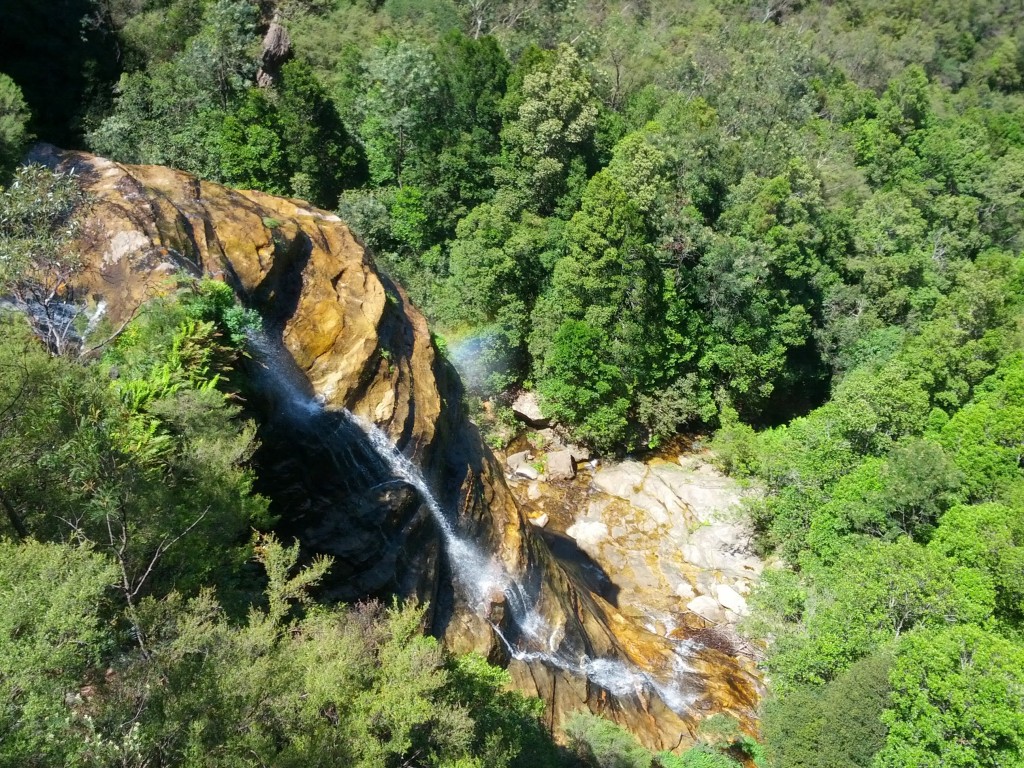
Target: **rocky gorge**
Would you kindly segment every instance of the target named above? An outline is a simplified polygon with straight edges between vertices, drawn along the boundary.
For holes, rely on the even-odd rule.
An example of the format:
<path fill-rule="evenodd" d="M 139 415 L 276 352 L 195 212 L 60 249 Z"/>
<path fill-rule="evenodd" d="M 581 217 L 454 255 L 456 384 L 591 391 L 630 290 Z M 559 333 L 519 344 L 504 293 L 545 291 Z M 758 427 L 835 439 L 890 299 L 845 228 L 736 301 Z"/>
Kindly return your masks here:
<path fill-rule="evenodd" d="M 41 146 L 32 159 L 77 174 L 91 199 L 79 239 L 84 262 L 68 300 L 117 328 L 151 297 L 173 290 L 179 273 L 222 279 L 263 318 L 265 337 L 250 362 L 252 380 L 261 383 L 248 406 L 260 423 L 262 447 L 255 458 L 262 492 L 270 498 L 282 532 L 300 539 L 307 554 L 331 554 L 336 564 L 324 597 L 348 601 L 396 595 L 430 604 L 427 627 L 457 652 L 475 651 L 509 667 L 516 686 L 545 700 L 552 730 L 576 709 L 589 708 L 626 726 L 651 748 L 672 749 L 691 743 L 699 720 L 718 711 L 732 713 L 750 730 L 760 689 L 753 663 L 732 630 L 760 564 L 743 549 L 744 526 L 732 513 L 741 492 L 700 462 L 670 460 L 602 466 L 556 482 L 510 480 L 464 412 L 458 375 L 434 345 L 427 323 L 399 286 L 377 271 L 370 257 L 340 218 L 299 201 L 222 187 L 164 167 L 123 165 L 92 156 Z M 464 567 L 463 557 L 480 558 L 476 582 Z"/>

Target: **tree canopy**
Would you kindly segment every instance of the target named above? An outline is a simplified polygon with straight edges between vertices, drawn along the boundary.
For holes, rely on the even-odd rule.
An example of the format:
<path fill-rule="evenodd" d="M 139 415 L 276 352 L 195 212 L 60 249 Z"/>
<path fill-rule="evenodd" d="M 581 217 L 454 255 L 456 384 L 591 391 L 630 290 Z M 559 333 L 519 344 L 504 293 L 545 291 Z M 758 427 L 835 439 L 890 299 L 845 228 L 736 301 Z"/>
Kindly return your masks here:
<path fill-rule="evenodd" d="M 320 759 L 387 766 L 418 755 L 430 765 L 510 765 L 538 747 L 534 703 L 502 698 L 497 673 L 474 660 L 453 660 L 410 630 L 416 616 L 401 607 L 340 614 L 301 606 L 272 619 L 242 577 L 254 552 L 247 531 L 273 525 L 251 487 L 252 429 L 227 394 L 250 317 L 217 289 L 193 287 L 140 318 L 91 365 L 65 359 L 81 332 L 55 299 L 74 260 L 75 180 L 16 166 L 32 137 L 90 149 L 122 162 L 167 163 L 215 181 L 296 197 L 341 214 L 385 270 L 402 283 L 459 360 L 471 359 L 470 406 L 489 399 L 499 423 L 510 396 L 531 389 L 565 435 L 611 455 L 655 447 L 682 431 L 707 435 L 719 465 L 764 490 L 748 505 L 760 548 L 776 562 L 756 592 L 747 632 L 766 643 L 765 761 L 780 766 L 1000 766 L 1020 764 L 1024 386 L 1024 268 L 1024 18 L 1009 2 L 802 0 L 554 3 L 529 0 L 27 0 L 0 7 L 0 273 L 0 289 L 29 321 L 6 320 L 0 339 L 0 534 L 41 612 L 12 611 L 0 642 L 41 677 L 0 678 L 17 689 L 0 717 L 19 726 L 11 747 L 20 761 L 145 761 L 164 743 L 176 764 L 243 761 L 246 749 L 281 764 Z M 592 765 L 727 765 L 748 747 L 707 739 L 683 757 L 653 756 L 606 726 L 580 718 L 571 730 L 572 759 Z M 251 657 L 266 669 L 274 715 L 232 668 Z M 140 697 L 149 683 L 164 710 L 195 721 L 194 731 L 174 733 Z M 412 675 L 407 698 L 389 698 L 383 681 L 401 669 Z M 75 573 L 81 589 L 44 592 L 39 579 Z M 76 735 L 65 742 L 43 742 L 56 712 Z M 323 660 L 323 680 L 303 678 L 298 659 Z M 261 45 L 273 24 L 285 30 L 279 51 Z M 209 687 L 191 692 L 185 682 L 201 667 Z M 326 695 L 327 680 L 351 693 L 343 702 Z M 847 717 L 845 739 L 828 723 Z M 501 720 L 497 742 L 482 734 Z"/>

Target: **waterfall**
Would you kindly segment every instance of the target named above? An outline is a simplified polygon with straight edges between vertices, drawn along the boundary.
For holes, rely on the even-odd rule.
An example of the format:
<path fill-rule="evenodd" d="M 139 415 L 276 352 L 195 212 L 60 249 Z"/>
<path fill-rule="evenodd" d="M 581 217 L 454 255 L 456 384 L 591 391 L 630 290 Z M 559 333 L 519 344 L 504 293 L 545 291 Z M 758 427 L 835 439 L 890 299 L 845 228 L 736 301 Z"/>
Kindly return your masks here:
<path fill-rule="evenodd" d="M 416 489 L 435 520 L 443 536 L 456 582 L 481 611 L 499 593 L 503 593 L 517 629 L 524 637 L 545 648 L 535 650 L 523 649 L 512 643 L 495 623 L 492 627 L 514 659 L 529 662 L 538 661 L 587 679 L 616 696 L 638 695 L 653 689 L 676 714 L 685 714 L 695 698 L 674 682 L 691 670 L 686 660 L 692 644 L 683 642 L 674 649 L 669 679 L 664 681 L 619 659 L 582 657 L 574 658 L 558 651 L 553 631 L 528 599 L 523 589 L 501 566 L 496 557 L 488 557 L 473 543 L 459 536 L 416 465 L 393 444 L 385 433 L 376 426 L 345 411 L 345 416 L 365 431 L 373 447 L 395 474 Z"/>
<path fill-rule="evenodd" d="M 344 451 L 354 466 L 365 466 L 366 459 L 355 456 L 356 447 L 351 444 L 353 433 L 364 435 L 373 453 L 392 475 L 414 488 L 434 520 L 441 535 L 456 587 L 482 617 L 499 595 L 503 596 L 519 637 L 528 647 L 512 642 L 495 623 L 492 627 L 513 658 L 526 662 L 540 662 L 586 679 L 616 696 L 637 695 L 653 691 L 677 714 L 685 714 L 695 699 L 678 682 L 690 670 L 686 660 L 691 647 L 689 643 L 678 643 L 663 680 L 620 659 L 590 658 L 584 654 L 574 656 L 559 650 L 559 632 L 548 624 L 527 592 L 502 566 L 496 555 L 488 555 L 473 542 L 459 534 L 455 522 L 449 518 L 418 467 L 390 439 L 379 427 L 345 410 L 326 409 L 320 398 L 314 395 L 307 380 L 284 350 L 261 334 L 251 334 L 250 343 L 255 359 L 261 363 L 258 374 L 267 393 L 280 414 L 297 427 L 316 433 L 331 455 Z"/>
<path fill-rule="evenodd" d="M 375 425 L 344 410 L 343 416 L 362 430 L 367 436 L 372 447 L 395 475 L 409 484 L 418 492 L 422 503 L 426 505 L 439 529 L 446 547 L 451 568 L 459 585 L 467 592 L 467 596 L 479 611 L 497 594 L 515 592 L 515 585 L 498 563 L 495 557 L 488 557 L 471 542 L 459 536 L 415 464 L 398 449 L 384 432 Z"/>

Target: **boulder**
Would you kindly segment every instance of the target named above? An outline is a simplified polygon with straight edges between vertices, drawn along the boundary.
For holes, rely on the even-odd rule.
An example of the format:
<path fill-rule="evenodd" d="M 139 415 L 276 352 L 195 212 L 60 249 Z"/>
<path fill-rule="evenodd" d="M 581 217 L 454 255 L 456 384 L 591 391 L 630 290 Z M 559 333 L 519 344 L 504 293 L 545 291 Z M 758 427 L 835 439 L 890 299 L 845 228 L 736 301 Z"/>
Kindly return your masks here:
<path fill-rule="evenodd" d="M 688 610 L 706 620 L 716 624 L 724 622 L 726 617 L 721 605 L 712 597 L 707 595 L 700 595 L 687 603 Z"/>
<path fill-rule="evenodd" d="M 546 472 L 549 478 L 553 480 L 565 480 L 572 479 L 576 474 L 576 469 L 573 457 L 568 450 L 562 450 L 547 454 L 547 459 Z"/>
<path fill-rule="evenodd" d="M 591 457 L 591 451 L 587 448 L 571 444 L 565 446 L 577 464 L 590 461 Z"/>
<path fill-rule="evenodd" d="M 509 468 L 514 473 L 519 467 L 529 463 L 532 458 L 532 454 L 528 451 L 522 451 L 509 455 L 506 459 L 506 463 Z"/>
<path fill-rule="evenodd" d="M 566 534 L 574 539 L 581 548 L 588 552 L 597 548 L 599 544 L 608 538 L 609 532 L 608 526 L 602 522 L 584 520 L 576 522 L 566 530 Z"/>
<path fill-rule="evenodd" d="M 260 66 L 257 73 L 257 84 L 261 87 L 269 87 L 275 82 L 282 66 L 292 55 L 292 42 L 286 28 L 275 18 L 269 26 L 263 40 L 260 61 Z"/>
<path fill-rule="evenodd" d="M 533 466 L 527 463 L 524 463 L 517 466 L 513 471 L 513 475 L 517 477 L 521 477 L 531 481 L 537 481 L 540 477 L 540 472 Z"/>
<path fill-rule="evenodd" d="M 692 586 L 688 582 L 682 581 L 676 587 L 675 592 L 681 599 L 689 601 L 695 597 L 696 593 Z"/>
<path fill-rule="evenodd" d="M 594 475 L 593 481 L 596 488 L 612 496 L 628 500 L 632 498 L 642 487 L 647 474 L 647 467 L 641 463 L 633 461 L 628 461 L 603 469 Z"/>
<path fill-rule="evenodd" d="M 723 584 L 716 587 L 714 591 L 718 602 L 726 609 L 733 612 L 738 616 L 745 616 L 748 612 L 747 604 L 745 599 L 731 587 Z"/>
<path fill-rule="evenodd" d="M 517 418 L 531 427 L 537 429 L 543 429 L 551 426 L 551 420 L 542 414 L 538 399 L 536 393 L 532 392 L 522 392 L 512 404 L 512 409 L 514 414 Z"/>
<path fill-rule="evenodd" d="M 542 440 L 542 446 L 549 451 L 560 450 L 566 447 L 560 437 L 553 428 L 549 427 L 536 431 L 535 435 Z"/>
<path fill-rule="evenodd" d="M 521 451 L 507 457 L 506 462 L 513 477 L 522 477 L 535 482 L 540 476 L 539 471 L 529 463 L 534 457 L 529 451 Z"/>

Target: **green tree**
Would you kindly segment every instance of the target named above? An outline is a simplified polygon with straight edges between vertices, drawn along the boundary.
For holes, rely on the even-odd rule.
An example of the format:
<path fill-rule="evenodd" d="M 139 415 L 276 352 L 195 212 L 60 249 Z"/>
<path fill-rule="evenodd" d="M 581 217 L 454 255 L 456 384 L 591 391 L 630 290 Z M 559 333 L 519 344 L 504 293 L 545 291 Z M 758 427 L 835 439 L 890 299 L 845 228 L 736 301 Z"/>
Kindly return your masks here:
<path fill-rule="evenodd" d="M 566 320 L 555 334 L 550 352 L 546 358 L 538 387 L 543 410 L 563 423 L 569 425 L 579 437 L 592 443 L 601 450 L 611 450 L 627 436 L 629 403 L 627 383 L 620 368 L 608 362 L 610 355 L 609 341 L 603 332 L 581 321 Z"/>
<path fill-rule="evenodd" d="M 232 622 L 208 590 L 187 602 L 176 592 L 161 600 L 149 599 L 140 606 L 143 628 L 152 642 L 148 655 L 134 654 L 104 689 L 105 708 L 94 717 L 98 763 L 129 755 L 134 763 L 167 762 L 185 766 L 235 766 L 254 760 L 269 765 L 374 768 L 406 764 L 492 766 L 538 764 L 523 761 L 555 754 L 537 719 L 539 703 L 502 690 L 504 674 L 478 659 L 451 660 L 435 639 L 422 635 L 423 609 L 365 604 L 348 610 L 315 606 L 309 594 L 330 567 L 330 560 L 317 560 L 305 568 L 297 568 L 298 546 L 284 547 L 271 537 L 260 537 L 253 550 L 268 574 L 263 606 L 252 606 L 244 623 Z M 536 735 L 542 739 L 535 753 L 526 753 Z"/>
<path fill-rule="evenodd" d="M 653 331 L 660 311 L 661 279 L 653 249 L 648 242 L 649 230 L 640 209 L 608 171 L 602 171 L 591 179 L 584 194 L 582 206 L 566 226 L 565 239 L 567 254 L 555 264 L 549 288 L 535 306 L 532 317 L 533 329 L 530 347 L 542 383 L 551 367 L 549 361 L 561 329 L 570 321 L 578 321 L 603 334 L 608 363 L 617 367 L 626 384 L 632 388 L 641 380 L 655 375 L 661 350 L 659 335 Z M 582 386 L 595 386 L 583 379 Z"/>
<path fill-rule="evenodd" d="M 565 730 L 571 749 L 585 765 L 594 768 L 651 768 L 654 756 L 639 744 L 631 734 L 605 719 L 583 712 L 577 712 L 572 715 L 566 723 Z"/>
<path fill-rule="evenodd" d="M 28 107 L 17 84 L 9 77 L 0 72 L 0 186 L 6 183 L 8 177 L 21 157 L 30 137 L 28 126 L 30 115 Z"/>
<path fill-rule="evenodd" d="M 112 559 L 119 569 L 118 589 L 130 610 L 145 595 L 174 584 L 186 592 L 218 578 L 228 600 L 246 589 L 233 580 L 247 558 L 245 539 L 250 528 L 270 525 L 264 500 L 251 494 L 252 474 L 245 466 L 254 445 L 254 427 L 237 419 L 238 411 L 216 388 L 224 361 L 230 359 L 212 322 L 187 317 L 180 306 L 153 306 L 124 331 L 106 357 L 107 368 L 81 366 L 61 358 L 50 358 L 21 325 L 8 321 L 6 343 L 0 350 L 6 377 L 0 435 L 8 459 L 0 471 L 0 498 L 13 535 L 88 542 Z"/>
<path fill-rule="evenodd" d="M 444 85 L 442 94 L 445 104 L 443 118 L 445 125 L 444 147 L 438 157 L 434 180 L 428 187 L 432 216 L 438 219 L 442 231 L 453 232 L 458 220 L 476 205 L 491 198 L 495 186 L 494 169 L 500 154 L 501 105 L 509 72 L 509 63 L 495 39 L 488 36 L 473 40 L 460 33 L 451 33 L 434 50 Z"/>
<path fill-rule="evenodd" d="M 189 43 L 179 60 L 184 70 L 189 73 L 202 93 L 214 96 L 222 109 L 227 109 L 232 99 L 254 80 L 257 65 L 255 36 L 258 11 L 257 5 L 250 0 L 211 0 L 204 7 L 203 22 L 199 32 Z"/>
<path fill-rule="evenodd" d="M 955 414 L 942 429 L 941 441 L 965 476 L 965 485 L 972 501 L 995 500 L 1021 479 L 1020 452 L 1019 448 L 1024 437 L 1024 363 L 1016 356 L 1007 360 L 995 374 L 984 382 L 974 401 Z"/>
<path fill-rule="evenodd" d="M 831 680 L 853 663 L 918 626 L 932 626 L 953 623 L 982 623 L 993 613 L 995 594 L 991 580 L 981 570 L 959 567 L 946 558 L 907 539 L 892 543 L 869 541 L 850 544 L 833 567 L 814 574 L 807 602 L 817 607 L 804 617 L 804 628 L 780 638 L 767 664 L 780 688 L 796 683 L 817 684 Z"/>
<path fill-rule="evenodd" d="M 291 175 L 289 182 L 293 194 L 309 199 L 316 204 L 329 209 L 335 208 L 342 189 L 357 186 L 365 176 L 364 162 L 348 134 L 335 105 L 309 66 L 300 60 L 286 62 L 282 68 L 276 104 L 281 140 Z"/>
<path fill-rule="evenodd" d="M 876 754 L 885 744 L 887 729 L 880 717 L 889 703 L 890 686 L 889 676 L 893 663 L 893 653 L 888 647 L 858 661 L 827 685 L 818 687 L 803 686 L 782 694 L 774 694 L 763 704 L 761 725 L 768 757 L 772 765 L 796 768 L 871 768 Z"/>
<path fill-rule="evenodd" d="M 362 92 L 358 105 L 360 116 L 359 135 L 368 161 L 370 178 L 376 185 L 393 184 L 401 186 L 412 175 L 414 179 L 430 161 L 432 151 L 436 150 L 436 130 L 439 120 L 440 75 L 435 61 L 429 50 L 416 43 L 402 42 L 394 45 L 377 47 L 369 56 L 364 66 Z"/>
<path fill-rule="evenodd" d="M 247 189 L 257 189 L 274 194 L 284 194 L 289 191 L 289 175 L 279 116 L 274 106 L 262 90 L 251 89 L 237 107 L 225 115 L 219 132 L 216 137 L 219 175 L 228 184 Z"/>
<path fill-rule="evenodd" d="M 501 136 L 506 158 L 498 183 L 516 190 L 524 206 L 543 214 L 552 212 L 559 196 L 564 193 L 573 160 L 583 152 L 597 125 L 598 110 L 590 75 L 584 62 L 573 48 L 563 44 L 551 55 L 542 57 L 522 78 L 517 89 L 509 91 L 504 108 L 506 117 Z"/>
<path fill-rule="evenodd" d="M 254 80 L 256 69 L 256 6 L 248 0 L 214 0 L 205 5 L 199 31 L 184 44 L 183 50 L 172 58 L 141 71 L 123 74 L 116 90 L 118 94 L 114 108 L 87 136 L 90 148 L 118 161 L 169 165 L 192 172 L 203 178 L 218 180 L 222 178 L 218 155 L 219 141 L 226 117 Z M 265 142 L 270 138 L 261 134 L 259 140 Z M 245 132 L 245 126 L 238 126 L 235 131 Z"/>
<path fill-rule="evenodd" d="M 837 280 L 832 264 L 838 240 L 821 197 L 821 185 L 805 166 L 794 160 L 787 173 L 767 180 L 748 175 L 733 189 L 719 222 L 724 234 L 711 240 L 693 275 L 699 286 L 696 293 L 710 321 L 701 366 L 716 380 L 724 383 L 740 413 L 756 413 L 778 389 L 779 396 L 797 386 L 814 388 L 823 375 L 820 353 L 814 348 L 813 329 L 820 322 L 824 288 Z"/>
<path fill-rule="evenodd" d="M 886 745 L 879 755 L 876 765 L 886 768 L 903 768 L 907 766 L 950 766 L 956 768 L 977 768 L 1019 764 L 1024 747 L 1024 710 L 1021 706 L 1021 688 L 1024 683 L 1024 652 L 1018 644 L 984 629 L 967 626 L 912 633 L 900 644 L 891 678 L 892 686 L 891 703 L 883 718 L 889 729 Z"/>
<path fill-rule="evenodd" d="M 1024 613 L 1024 513 L 1019 509 L 993 503 L 956 506 L 945 513 L 928 546 L 962 565 L 983 570 L 992 578 L 996 589 L 998 614 L 1016 624 Z"/>

